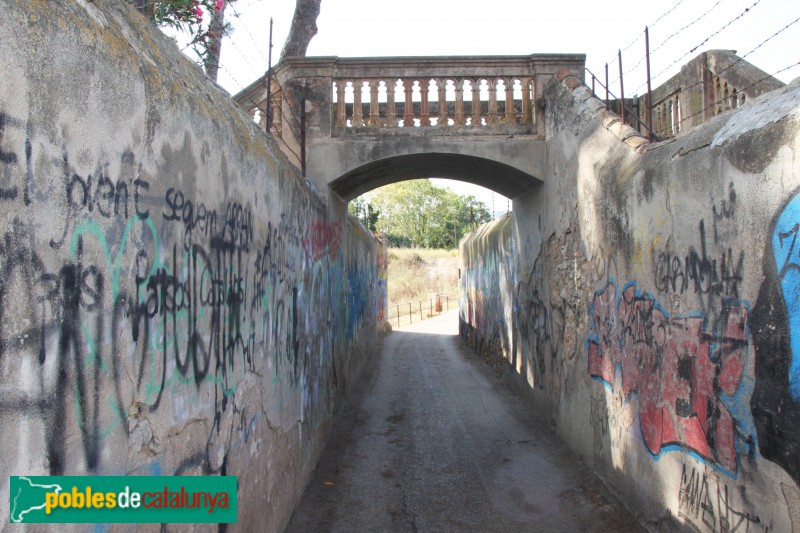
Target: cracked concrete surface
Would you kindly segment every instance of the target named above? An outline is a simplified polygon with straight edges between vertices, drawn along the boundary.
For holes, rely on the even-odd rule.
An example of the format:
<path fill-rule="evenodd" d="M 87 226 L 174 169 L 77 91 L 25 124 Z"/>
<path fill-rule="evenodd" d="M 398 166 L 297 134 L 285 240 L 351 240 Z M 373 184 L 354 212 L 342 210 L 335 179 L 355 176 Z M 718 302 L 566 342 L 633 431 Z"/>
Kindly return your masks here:
<path fill-rule="evenodd" d="M 362 386 L 345 409 L 287 530 L 291 532 L 424 531 L 498 531 L 642 531 L 638 523 L 601 482 L 538 421 L 532 412 L 481 359 L 465 347 L 457 335 L 457 315 L 452 312 L 441 317 L 401 328 L 383 338 L 381 351 Z"/>

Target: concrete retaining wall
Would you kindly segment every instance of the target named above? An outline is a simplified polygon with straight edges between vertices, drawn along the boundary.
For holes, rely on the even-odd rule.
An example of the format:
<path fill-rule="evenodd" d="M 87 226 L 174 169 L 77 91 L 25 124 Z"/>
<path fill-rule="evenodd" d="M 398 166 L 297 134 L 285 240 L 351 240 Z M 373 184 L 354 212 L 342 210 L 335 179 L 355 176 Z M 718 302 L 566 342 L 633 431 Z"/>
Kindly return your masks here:
<path fill-rule="evenodd" d="M 462 241 L 462 332 L 477 347 L 504 359 L 510 382 L 575 451 L 652 526 L 701 531 L 800 531 L 800 317 L 798 243 L 796 238 L 800 221 L 800 87 L 796 84 L 749 101 L 741 110 L 724 114 L 667 142 L 651 145 L 608 113 L 577 78 L 561 75 L 562 82 L 549 85 L 546 100 L 549 174 L 540 188 L 514 201 L 515 219 L 498 221 Z"/>
<path fill-rule="evenodd" d="M 245 530 L 282 530 L 322 448 L 338 404 L 365 363 L 376 336 L 377 241 L 356 223 L 332 216 L 324 201 L 297 173 L 263 133 L 168 40 L 123 2 L 90 2 L 82 0 L 3 0 L 0 22 L 0 370 L 0 501 L 8 502 L 8 475 L 85 474 L 223 474 L 239 476 L 239 527 Z M 8 521 L 7 506 L 1 505 L 0 524 Z"/>

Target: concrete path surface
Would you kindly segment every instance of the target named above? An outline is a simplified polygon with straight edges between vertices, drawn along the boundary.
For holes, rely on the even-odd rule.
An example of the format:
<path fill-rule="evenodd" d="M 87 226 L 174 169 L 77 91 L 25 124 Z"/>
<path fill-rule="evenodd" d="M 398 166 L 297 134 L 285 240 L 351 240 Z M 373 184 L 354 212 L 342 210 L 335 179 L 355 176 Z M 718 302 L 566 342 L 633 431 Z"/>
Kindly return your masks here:
<path fill-rule="evenodd" d="M 587 531 L 620 532 L 643 531 L 636 521 L 590 472 L 535 417 L 531 411 L 480 358 L 464 345 L 457 335 L 457 313 L 452 313 L 396 330 L 381 339 L 382 349 L 342 414 L 287 530 L 291 532 L 377 532 L 392 531 L 455 532 L 572 532 Z"/>

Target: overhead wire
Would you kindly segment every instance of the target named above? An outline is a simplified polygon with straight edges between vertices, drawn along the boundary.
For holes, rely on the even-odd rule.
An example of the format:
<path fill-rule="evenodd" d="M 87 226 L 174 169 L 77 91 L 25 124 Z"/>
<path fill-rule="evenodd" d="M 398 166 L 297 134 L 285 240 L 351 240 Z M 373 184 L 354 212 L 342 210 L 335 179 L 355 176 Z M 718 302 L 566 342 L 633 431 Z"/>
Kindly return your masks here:
<path fill-rule="evenodd" d="M 682 4 L 684 0 L 678 0 L 678 2 L 672 6 L 669 10 L 658 17 L 654 22 L 649 25 L 649 27 L 654 27 L 663 19 L 668 15 L 673 12 L 676 8 Z M 643 34 L 639 34 L 636 38 L 631 41 L 628 45 L 620 49 L 620 53 L 626 51 L 643 38 Z M 620 75 L 616 79 L 609 83 L 611 84 L 615 83 L 620 79 Z M 606 64 L 613 63 L 615 58 L 606 61 Z"/>
<path fill-rule="evenodd" d="M 676 64 L 687 56 L 693 53 L 704 44 L 730 26 L 731 24 L 740 19 L 763 0 L 756 0 L 753 4 L 746 8 L 744 11 L 728 22 L 715 32 L 704 39 L 703 41 L 675 60 L 657 74 L 651 78 L 657 78 L 666 72 Z"/>
<path fill-rule="evenodd" d="M 740 56 L 733 62 L 729 65 L 715 73 L 717 76 L 721 76 L 725 72 L 739 63 L 760 48 L 765 44 L 799 22 L 800 22 L 800 17 L 799 17 L 783 27 L 764 40 L 748 52 L 741 56 Z M 688 90 L 704 84 L 702 80 L 682 88 L 682 90 Z M 783 69 L 781 72 L 787 69 Z"/>

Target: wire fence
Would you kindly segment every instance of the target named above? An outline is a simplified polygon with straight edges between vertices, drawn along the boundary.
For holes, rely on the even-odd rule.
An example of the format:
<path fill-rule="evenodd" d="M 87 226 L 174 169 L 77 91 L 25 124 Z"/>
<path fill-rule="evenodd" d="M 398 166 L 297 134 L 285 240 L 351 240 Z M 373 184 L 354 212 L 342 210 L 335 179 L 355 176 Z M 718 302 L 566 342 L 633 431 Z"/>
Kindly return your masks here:
<path fill-rule="evenodd" d="M 447 312 L 458 305 L 458 297 L 450 295 L 436 294 L 425 300 L 403 303 L 396 303 L 388 305 L 388 315 L 386 318 L 392 325 L 398 327 L 438 316 L 445 312 Z"/>
<path fill-rule="evenodd" d="M 778 5 L 779 0 L 750 0 L 743 3 L 717 1 L 685 3 L 679 0 L 604 64 L 587 66 L 587 79 L 597 97 L 606 100 L 606 107 L 618 113 L 624 121 L 655 140 L 680 132 L 682 122 L 693 125 L 721 110 L 734 108 L 744 101 L 746 91 L 775 87 L 770 83 L 757 87 L 763 82 L 772 82 L 782 73 L 788 80 L 800 74 L 800 23 L 800 4 Z M 749 51 L 730 64 L 690 82 L 683 81 L 683 85 L 670 89 L 668 96 L 681 91 L 685 93 L 701 85 L 706 85 L 702 106 L 689 109 L 676 95 L 664 110 L 664 96 L 654 103 L 654 89 L 671 85 L 678 69 L 719 41 L 718 37 L 727 37 L 728 43 L 745 44 Z M 772 60 L 765 75 L 743 80 L 731 68 L 743 68 L 741 61 L 760 51 L 760 60 L 771 59 L 780 52 L 791 60 L 776 67 Z M 766 6 L 786 12 L 786 19 L 763 21 Z M 666 129 L 653 126 L 654 114 L 663 120 L 665 111 L 675 123 Z M 631 96 L 626 97 L 625 87 L 635 87 Z M 725 80 L 726 70 L 735 83 Z M 710 83 L 722 84 L 715 92 Z M 694 43 L 690 46 L 682 45 L 680 41 Z M 727 103 L 736 100 L 731 106 Z"/>

